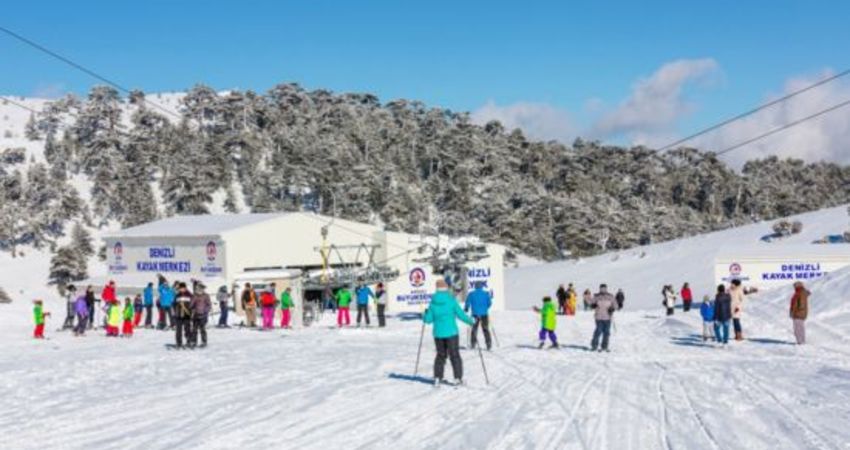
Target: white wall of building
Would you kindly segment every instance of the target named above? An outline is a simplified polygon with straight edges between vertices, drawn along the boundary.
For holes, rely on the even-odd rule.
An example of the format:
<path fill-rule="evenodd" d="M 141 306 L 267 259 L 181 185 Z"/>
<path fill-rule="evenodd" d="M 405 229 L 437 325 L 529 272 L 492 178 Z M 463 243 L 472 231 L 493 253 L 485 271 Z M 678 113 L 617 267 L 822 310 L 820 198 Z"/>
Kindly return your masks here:
<path fill-rule="evenodd" d="M 743 285 L 759 288 L 760 290 L 789 285 L 797 281 L 808 283 L 824 276 L 829 273 L 850 265 L 850 245 L 842 244 L 818 244 L 790 246 L 789 245 L 768 247 L 769 243 L 761 246 L 721 250 L 715 260 L 715 283 L 720 284 L 727 284 L 734 279 L 740 279 Z"/>

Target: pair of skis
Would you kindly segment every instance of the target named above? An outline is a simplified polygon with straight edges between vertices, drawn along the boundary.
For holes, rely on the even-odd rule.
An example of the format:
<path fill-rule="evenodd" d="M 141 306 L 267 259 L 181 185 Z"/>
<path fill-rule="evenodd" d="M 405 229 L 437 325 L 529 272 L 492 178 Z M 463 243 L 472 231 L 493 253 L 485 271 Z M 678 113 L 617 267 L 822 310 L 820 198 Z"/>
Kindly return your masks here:
<path fill-rule="evenodd" d="M 423 320 L 420 332 L 420 337 L 416 360 L 415 368 L 414 372 L 414 376 L 418 375 L 418 369 L 420 361 L 422 347 L 424 339 L 425 323 Z M 478 351 L 485 379 L 487 385 L 489 385 L 489 378 L 487 373 L 486 366 L 483 356 L 483 353 L 480 346 L 478 346 Z"/>

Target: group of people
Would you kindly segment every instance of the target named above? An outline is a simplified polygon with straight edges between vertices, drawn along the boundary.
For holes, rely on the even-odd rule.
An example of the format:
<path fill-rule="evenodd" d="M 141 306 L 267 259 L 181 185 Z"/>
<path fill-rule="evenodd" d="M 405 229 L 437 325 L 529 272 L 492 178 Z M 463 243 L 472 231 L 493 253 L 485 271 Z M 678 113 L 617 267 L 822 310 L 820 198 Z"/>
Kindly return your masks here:
<path fill-rule="evenodd" d="M 142 302 L 138 297 L 135 301 L 128 297 L 124 299 L 123 303 L 117 298 L 115 282 L 111 281 L 106 284 L 101 292 L 100 298 L 96 298 L 93 287 L 89 285 L 83 294 L 76 295 L 76 287 L 71 285 L 66 288 L 67 315 L 62 328 L 73 330 L 74 336 L 79 337 L 84 336 L 87 330 L 96 328 L 96 314 L 98 310 L 102 311 L 102 325 L 108 337 L 131 337 L 140 319 L 139 306 Z M 37 325 L 33 335 L 38 338 L 44 338 L 45 317 L 51 315 L 43 310 L 43 300 L 36 299 L 34 309 L 34 320 Z M 98 303 L 103 303 L 102 308 L 98 308 Z"/>
<path fill-rule="evenodd" d="M 594 311 L 595 328 L 590 346 L 591 351 L 609 351 L 609 343 L 614 311 L 624 308 L 625 294 L 620 288 L 614 296 L 608 290 L 607 285 L 603 283 L 596 294 L 591 293 L 590 289 L 586 289 L 583 296 L 585 309 Z M 570 299 L 575 297 L 575 291 L 571 282 L 568 289 L 564 290 L 561 284 L 556 292 L 556 296 L 559 301 L 559 312 L 555 310 L 551 297 L 547 296 L 542 299 L 542 307 L 532 307 L 540 315 L 539 348 L 544 348 L 547 337 L 551 343 L 550 349 L 559 347 L 555 330 L 557 325 L 557 314 L 571 315 L 575 314 L 574 308 L 570 313 Z M 566 293 L 566 309 L 560 306 L 562 293 Z"/>
<path fill-rule="evenodd" d="M 666 310 L 666 314 L 670 316 L 674 314 L 678 298 L 677 294 L 676 294 L 672 285 L 665 285 L 662 289 L 662 306 L 664 306 Z M 682 308 L 683 312 L 689 312 L 691 308 L 693 300 L 693 295 L 689 283 L 685 282 L 679 292 L 682 300 Z"/>
<path fill-rule="evenodd" d="M 253 328 L 257 327 L 257 307 L 261 308 L 262 330 L 270 330 L 274 328 L 274 319 L 278 306 L 281 311 L 281 318 L 280 327 L 284 329 L 291 329 L 292 311 L 294 304 L 290 287 L 285 288 L 277 298 L 276 293 L 276 283 L 270 283 L 266 289 L 261 290 L 259 295 L 251 283 L 245 283 L 241 298 L 241 304 L 246 317 L 247 326 Z M 226 288 L 222 287 L 219 292 L 217 298 L 223 311 L 227 310 L 227 295 Z M 219 327 L 228 327 L 226 312 L 220 318 Z"/>

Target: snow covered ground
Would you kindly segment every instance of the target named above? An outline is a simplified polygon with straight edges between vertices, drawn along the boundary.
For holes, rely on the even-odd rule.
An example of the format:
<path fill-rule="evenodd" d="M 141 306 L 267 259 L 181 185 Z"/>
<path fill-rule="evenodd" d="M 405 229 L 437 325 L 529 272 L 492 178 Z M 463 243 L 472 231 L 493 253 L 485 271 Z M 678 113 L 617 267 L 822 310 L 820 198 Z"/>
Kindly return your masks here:
<path fill-rule="evenodd" d="M 508 270 L 508 303 L 518 309 L 494 315 L 494 324 L 500 346 L 483 355 L 491 384 L 486 384 L 478 353 L 463 350 L 466 388 L 429 386 L 434 353 L 432 340 L 426 339 L 418 375 L 413 374 L 421 322 L 393 317 L 387 329 L 334 329 L 328 319 L 320 326 L 290 331 L 210 330 L 210 348 L 194 351 L 168 351 L 174 334 L 140 329 L 133 339 L 106 339 L 100 331 L 79 339 L 57 331 L 65 309 L 45 284 L 49 254 L 32 251 L 18 260 L 0 253 L 0 283 L 15 301 L 0 305 L 0 449 L 316 448 L 347 448 L 638 449 L 651 448 L 726 449 L 850 448 L 850 271 L 845 269 L 812 284 L 808 346 L 794 346 L 787 311 L 789 290 L 767 291 L 748 298 L 744 323 L 746 340 L 723 349 L 701 342 L 698 312 L 661 317 L 657 299 L 660 284 L 690 280 L 699 295 L 711 288 L 713 252 L 722 243 L 753 243 L 770 229 L 766 223 L 583 260 Z M 560 350 L 536 350 L 537 316 L 527 308 L 559 283 L 573 280 L 582 288 L 604 281 L 627 289 L 629 309 L 617 314 L 610 355 L 587 352 L 593 326 L 592 313 L 581 311 L 574 317 L 559 317 Z M 805 230 L 787 242 L 800 243 L 842 230 L 847 217 L 842 207 L 801 216 Z M 32 341 L 31 298 L 42 297 L 54 315 L 47 324 L 48 341 Z"/>
<path fill-rule="evenodd" d="M 0 307 L 0 332 L 4 344 L 0 356 L 0 431 L 5 449 L 53 448 L 482 448 L 505 449 L 542 448 L 749 448 L 850 448 L 850 325 L 850 311 L 844 301 L 850 289 L 850 271 L 843 271 L 813 285 L 810 346 L 792 346 L 786 292 L 763 293 L 748 302 L 745 330 L 749 340 L 723 349 L 701 343 L 697 311 L 665 318 L 653 312 L 625 311 L 617 315 L 610 355 L 586 351 L 593 325 L 591 312 L 558 320 L 562 350 L 536 350 L 537 316 L 528 310 L 496 314 L 494 324 L 500 345 L 484 356 L 491 385 L 486 385 L 477 352 L 463 350 L 467 387 L 433 387 L 427 384 L 432 368 L 433 344 L 426 338 L 419 375 L 413 376 L 420 321 L 392 319 L 387 329 L 332 329 L 327 321 L 321 326 L 292 331 L 209 330 L 211 346 L 207 350 L 169 351 L 163 347 L 174 339 L 172 333 L 142 330 L 132 339 L 106 339 L 98 332 L 81 339 L 53 331 L 62 318 L 60 313 L 49 322 L 47 342 L 30 340 L 29 305 L 22 301 Z"/>

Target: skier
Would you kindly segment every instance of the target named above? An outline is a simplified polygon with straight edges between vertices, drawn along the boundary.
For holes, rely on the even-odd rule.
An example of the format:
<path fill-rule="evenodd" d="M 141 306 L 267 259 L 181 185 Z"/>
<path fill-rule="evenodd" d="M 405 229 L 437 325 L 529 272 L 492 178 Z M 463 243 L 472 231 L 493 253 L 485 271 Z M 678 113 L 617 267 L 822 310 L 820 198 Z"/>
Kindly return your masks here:
<path fill-rule="evenodd" d="M 49 312 L 44 311 L 43 306 L 43 302 L 40 298 L 33 301 L 34 305 L 33 311 L 34 321 L 35 326 L 33 336 L 36 339 L 45 339 L 44 333 L 45 323 L 45 318 L 50 316 Z"/>
<path fill-rule="evenodd" d="M 377 309 L 377 312 L 379 327 L 386 327 L 386 318 L 385 316 L 388 298 L 387 293 L 384 287 L 383 283 L 378 283 L 375 293 L 375 301 Z"/>
<path fill-rule="evenodd" d="M 743 314 L 744 292 L 739 279 L 733 279 L 728 293 L 731 298 L 732 314 L 732 318 L 736 341 L 742 341 L 743 339 L 741 320 Z"/>
<path fill-rule="evenodd" d="M 352 297 L 351 291 L 345 288 L 341 288 L 337 290 L 335 297 L 338 308 L 337 318 L 338 326 L 342 328 L 343 324 L 347 326 L 350 325 L 350 316 L 349 307 Z"/>
<path fill-rule="evenodd" d="M 560 284 L 556 292 L 556 297 L 558 301 L 558 314 L 565 315 L 567 310 L 567 301 L 568 297 L 567 292 L 563 284 Z"/>
<path fill-rule="evenodd" d="M 542 308 L 538 307 L 533 307 L 534 311 L 540 313 L 541 319 L 541 327 L 539 333 L 539 344 L 538 348 L 541 349 L 544 347 L 546 337 L 548 336 L 551 342 L 551 348 L 558 348 L 557 337 L 555 333 L 557 318 L 555 313 L 555 309 L 550 297 L 547 296 L 543 298 L 543 304 Z"/>
<path fill-rule="evenodd" d="M 291 309 L 295 306 L 291 294 L 291 288 L 287 287 L 282 293 L 280 297 L 281 319 L 281 328 L 287 329 L 291 329 Z"/>
<path fill-rule="evenodd" d="M 107 285 L 105 285 L 103 291 L 102 289 L 101 298 L 103 301 L 108 303 L 117 302 L 115 283 L 113 280 L 110 280 Z"/>
<path fill-rule="evenodd" d="M 132 337 L 134 320 L 135 310 L 134 304 L 129 297 L 126 297 L 123 312 L 123 324 L 122 331 L 123 337 Z M 138 295 L 136 298 L 139 299 Z"/>
<path fill-rule="evenodd" d="M 474 290 L 467 295 L 465 302 L 464 310 L 467 314 L 471 311 L 474 322 L 472 326 L 470 342 L 470 348 L 474 349 L 477 344 L 477 337 L 479 325 L 484 335 L 487 351 L 491 350 L 492 345 L 489 324 L 489 310 L 492 304 L 491 294 L 484 290 L 484 283 L 479 281 L 474 284 Z"/>
<path fill-rule="evenodd" d="M 145 311 L 145 328 L 152 328 L 152 312 L 154 301 L 154 294 L 153 283 L 149 282 L 143 292 L 143 304 Z"/>
<path fill-rule="evenodd" d="M 446 358 L 450 360 L 456 385 L 462 385 L 463 373 L 462 361 L 459 350 L 459 343 L 457 319 L 461 320 L 469 325 L 473 325 L 473 320 L 464 313 L 457 301 L 448 290 L 448 285 L 445 280 L 439 279 L 436 284 L 437 289 L 431 299 L 428 309 L 424 312 L 423 319 L 426 324 L 433 324 L 433 334 L 436 350 L 436 355 L 434 365 L 434 383 L 436 387 L 443 381 Z"/>
<path fill-rule="evenodd" d="M 248 327 L 256 327 L 256 306 L 257 308 L 256 294 L 250 283 L 245 283 L 241 298 L 242 303 L 242 307 L 245 312 L 247 324 Z"/>
<path fill-rule="evenodd" d="M 70 329 L 74 328 L 74 320 L 75 316 L 74 309 L 74 303 L 76 299 L 76 289 L 74 285 L 69 285 L 66 289 L 66 293 L 65 297 L 66 301 L 66 317 L 62 329 Z"/>
<path fill-rule="evenodd" d="M 334 296 L 334 293 L 330 286 L 326 285 L 322 292 L 322 296 L 324 303 L 324 309 L 331 309 L 335 313 L 337 312 L 337 308 Z"/>
<path fill-rule="evenodd" d="M 731 296 L 725 291 L 725 286 L 721 284 L 718 286 L 714 304 L 714 332 L 716 341 L 725 347 L 728 343 L 729 331 L 729 322 L 732 317 L 732 303 Z"/>
<path fill-rule="evenodd" d="M 219 322 L 217 326 L 220 328 L 227 328 L 228 326 L 227 322 L 229 310 L 228 305 L 229 294 L 226 286 L 222 285 L 219 289 L 216 295 L 220 310 Z"/>
<path fill-rule="evenodd" d="M 86 303 L 88 310 L 88 328 L 91 329 L 95 328 L 95 318 L 96 304 L 97 300 L 95 297 L 93 287 L 89 284 L 86 289 L 85 295 Z"/>
<path fill-rule="evenodd" d="M 133 308 L 134 312 L 133 323 L 134 328 L 140 326 L 141 320 L 143 313 L 143 302 L 141 294 L 136 294 L 133 301 Z"/>
<path fill-rule="evenodd" d="M 162 279 L 158 289 L 159 299 L 159 304 L 161 309 L 161 313 L 159 318 L 158 329 L 162 330 L 168 327 L 172 329 L 175 328 L 175 320 L 173 312 L 173 309 L 175 297 L 175 290 L 163 279 Z"/>
<path fill-rule="evenodd" d="M 705 295 L 700 308 L 700 313 L 703 320 L 703 341 L 716 340 L 713 332 L 714 310 L 714 305 L 708 295 Z"/>
<path fill-rule="evenodd" d="M 663 301 L 662 303 L 666 309 L 666 315 L 670 316 L 674 314 L 676 300 L 676 296 L 673 290 L 672 285 L 665 285 L 662 290 Z"/>
<path fill-rule="evenodd" d="M 74 336 L 83 336 L 85 332 L 89 315 L 89 310 L 85 295 L 81 295 L 75 300 L 74 308 L 77 320 L 77 324 L 74 330 Z"/>
<path fill-rule="evenodd" d="M 590 289 L 586 289 L 583 294 L 583 299 L 584 309 L 587 310 L 591 309 L 591 304 L 593 296 Z"/>
<path fill-rule="evenodd" d="M 187 344 L 191 343 L 191 325 L 192 313 L 190 305 L 192 300 L 192 295 L 189 291 L 185 283 L 178 283 L 178 291 L 175 298 L 174 312 L 175 328 L 175 336 L 176 346 L 178 349 L 183 348 L 183 338 L 185 337 Z"/>
<path fill-rule="evenodd" d="M 594 317 L 596 322 L 596 326 L 591 343 L 591 350 L 596 351 L 598 347 L 600 335 L 602 339 L 600 351 L 609 351 L 609 340 L 611 325 L 613 314 L 616 309 L 616 299 L 607 290 L 607 284 L 601 284 L 598 293 L 594 295 L 591 305 L 595 310 Z"/>
<path fill-rule="evenodd" d="M 577 296 L 574 288 L 573 283 L 569 283 L 567 290 L 567 315 L 575 315 L 577 308 Z"/>
<path fill-rule="evenodd" d="M 207 335 L 206 328 L 208 317 L 212 307 L 211 299 L 205 291 L 205 284 L 198 283 L 194 294 L 189 305 L 191 312 L 191 334 L 189 339 L 187 339 L 189 346 L 193 348 L 198 344 L 198 333 L 201 337 L 201 342 L 200 347 L 203 348 L 207 346 Z"/>
<path fill-rule="evenodd" d="M 119 327 L 121 324 L 123 315 L 122 313 L 122 309 L 116 298 L 114 301 L 110 301 L 106 303 L 106 314 L 107 318 L 106 323 L 106 335 L 109 337 L 119 337 Z"/>
<path fill-rule="evenodd" d="M 690 310 L 693 298 L 691 290 L 689 286 L 689 283 L 685 282 L 680 292 L 681 298 L 683 302 L 683 312 L 687 312 Z"/>
<path fill-rule="evenodd" d="M 797 344 L 801 345 L 805 344 L 805 320 L 807 319 L 808 307 L 808 300 L 811 293 L 807 290 L 802 282 L 798 281 L 794 285 L 795 292 L 791 298 L 789 314 L 793 322 L 793 329 Z"/>
<path fill-rule="evenodd" d="M 620 290 L 619 288 L 615 297 L 617 304 L 617 309 L 620 310 L 624 307 L 625 296 L 623 291 L 620 287 Z"/>
<path fill-rule="evenodd" d="M 265 330 L 270 330 L 274 328 L 274 320 L 276 301 L 274 294 L 271 288 L 268 288 L 260 294 L 260 301 L 262 309 L 261 311 L 262 317 L 262 328 Z"/>
<path fill-rule="evenodd" d="M 374 298 L 375 296 L 372 290 L 368 286 L 361 284 L 357 286 L 355 291 L 357 306 L 357 318 L 356 323 L 359 328 L 361 321 L 361 316 L 365 317 L 366 326 L 370 326 L 370 321 L 368 307 L 369 298 Z"/>

